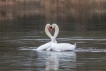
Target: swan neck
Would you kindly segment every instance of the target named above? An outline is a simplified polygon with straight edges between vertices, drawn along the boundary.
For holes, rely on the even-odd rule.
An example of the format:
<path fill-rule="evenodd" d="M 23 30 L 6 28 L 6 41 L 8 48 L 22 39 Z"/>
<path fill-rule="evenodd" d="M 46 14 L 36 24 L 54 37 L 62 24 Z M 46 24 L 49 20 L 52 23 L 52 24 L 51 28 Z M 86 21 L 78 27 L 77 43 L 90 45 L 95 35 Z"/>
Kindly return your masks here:
<path fill-rule="evenodd" d="M 48 27 L 46 24 L 45 31 L 46 35 L 50 38 L 52 39 L 52 36 L 48 30 L 47 26 Z"/>
<path fill-rule="evenodd" d="M 58 37 L 59 29 L 59 28 L 56 24 L 55 27 L 54 39 L 56 39 L 57 35 Z"/>

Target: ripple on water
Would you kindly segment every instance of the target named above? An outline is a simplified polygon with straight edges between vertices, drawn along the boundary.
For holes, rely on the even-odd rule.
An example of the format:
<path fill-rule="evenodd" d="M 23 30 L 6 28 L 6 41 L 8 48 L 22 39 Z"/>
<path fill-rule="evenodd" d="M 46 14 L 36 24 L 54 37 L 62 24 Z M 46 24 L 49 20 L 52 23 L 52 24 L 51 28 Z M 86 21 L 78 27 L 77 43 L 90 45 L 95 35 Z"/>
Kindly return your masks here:
<path fill-rule="evenodd" d="M 101 49 L 89 48 L 85 49 L 81 48 L 78 48 L 73 51 L 75 52 L 106 52 L 106 49 Z M 20 47 L 19 50 L 31 50 L 36 51 L 34 50 L 38 47 Z"/>
<path fill-rule="evenodd" d="M 96 49 L 90 48 L 86 49 L 79 48 L 75 49 L 75 52 L 106 52 L 106 49 Z"/>

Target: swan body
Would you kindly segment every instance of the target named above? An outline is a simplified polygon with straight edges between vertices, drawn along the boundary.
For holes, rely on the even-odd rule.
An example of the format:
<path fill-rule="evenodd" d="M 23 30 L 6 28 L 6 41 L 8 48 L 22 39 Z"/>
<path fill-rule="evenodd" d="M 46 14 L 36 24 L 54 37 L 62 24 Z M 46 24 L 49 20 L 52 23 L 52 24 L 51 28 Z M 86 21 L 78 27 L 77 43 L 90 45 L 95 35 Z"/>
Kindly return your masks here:
<path fill-rule="evenodd" d="M 74 50 L 76 47 L 76 43 L 73 45 L 69 43 L 55 43 L 53 42 L 56 38 L 59 32 L 59 28 L 56 24 L 52 24 L 52 27 L 56 29 L 55 30 L 54 37 L 53 36 L 51 43 L 52 41 L 52 43 L 48 49 L 47 48 L 48 52 L 50 50 L 57 51 L 61 51 Z"/>
<path fill-rule="evenodd" d="M 40 51 L 48 49 L 51 45 L 52 43 L 56 43 L 58 42 L 54 39 L 53 38 L 53 37 L 48 30 L 48 29 L 50 26 L 50 24 L 47 24 L 45 27 L 45 32 L 47 35 L 47 36 L 51 38 L 51 42 L 46 43 L 40 46 L 36 49 L 36 51 Z"/>
<path fill-rule="evenodd" d="M 48 50 L 58 51 L 62 51 L 73 50 L 76 48 L 76 42 L 74 45 L 67 43 L 52 43 L 49 49 Z"/>
<path fill-rule="evenodd" d="M 35 50 L 39 51 L 44 50 L 50 47 L 50 43 L 52 42 L 47 42 L 49 43 L 46 43 L 40 46 Z"/>

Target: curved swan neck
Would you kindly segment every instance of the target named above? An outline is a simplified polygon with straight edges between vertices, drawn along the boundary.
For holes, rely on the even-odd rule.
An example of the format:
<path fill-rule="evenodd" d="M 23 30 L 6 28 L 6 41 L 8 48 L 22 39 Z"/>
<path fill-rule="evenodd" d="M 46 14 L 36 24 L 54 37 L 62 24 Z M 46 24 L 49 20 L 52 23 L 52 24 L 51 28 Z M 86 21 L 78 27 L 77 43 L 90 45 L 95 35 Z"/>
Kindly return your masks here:
<path fill-rule="evenodd" d="M 47 24 L 45 27 L 45 31 L 46 35 L 52 39 L 52 36 L 48 30 L 48 26 L 50 26 L 50 24 Z"/>
<path fill-rule="evenodd" d="M 53 24 L 54 29 L 55 28 L 54 38 L 55 40 L 58 35 L 59 31 L 59 27 L 55 24 Z"/>

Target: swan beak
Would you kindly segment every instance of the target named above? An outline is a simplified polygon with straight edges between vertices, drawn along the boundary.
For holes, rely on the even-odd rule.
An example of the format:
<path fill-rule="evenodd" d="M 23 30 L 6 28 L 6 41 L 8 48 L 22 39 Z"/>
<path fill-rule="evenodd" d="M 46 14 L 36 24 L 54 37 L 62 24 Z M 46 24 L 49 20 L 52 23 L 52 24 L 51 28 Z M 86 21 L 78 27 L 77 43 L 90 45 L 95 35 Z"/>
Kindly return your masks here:
<path fill-rule="evenodd" d="M 54 30 L 52 29 L 54 28 L 49 28 L 50 31 Z"/>

